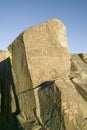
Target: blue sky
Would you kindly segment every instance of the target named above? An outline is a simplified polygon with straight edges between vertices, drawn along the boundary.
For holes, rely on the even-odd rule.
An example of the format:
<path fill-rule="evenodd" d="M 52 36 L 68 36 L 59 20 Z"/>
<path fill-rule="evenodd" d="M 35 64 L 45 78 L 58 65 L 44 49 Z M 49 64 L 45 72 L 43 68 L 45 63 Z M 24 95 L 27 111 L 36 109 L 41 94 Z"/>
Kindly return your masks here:
<path fill-rule="evenodd" d="M 75 53 L 87 53 L 87 0 L 1 0 L 0 3 L 0 50 L 6 50 L 7 48 L 18 35 L 25 30 L 30 27 L 38 24 L 52 18 L 56 18 L 60 20 L 64 23 L 66 27 L 67 37 L 69 47 L 69 51 Z"/>

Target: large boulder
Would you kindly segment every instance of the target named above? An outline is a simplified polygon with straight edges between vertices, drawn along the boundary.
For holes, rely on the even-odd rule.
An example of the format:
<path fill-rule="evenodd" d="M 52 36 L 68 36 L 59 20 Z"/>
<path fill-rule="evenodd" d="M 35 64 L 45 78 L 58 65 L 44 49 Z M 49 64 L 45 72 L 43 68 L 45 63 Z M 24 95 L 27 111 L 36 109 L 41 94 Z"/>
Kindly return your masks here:
<path fill-rule="evenodd" d="M 50 20 L 45 22 L 37 26 L 30 28 L 19 35 L 15 40 L 8 48 L 10 56 L 12 71 L 12 75 L 14 83 L 15 93 L 13 91 L 12 98 L 12 113 L 14 113 L 18 114 L 17 116 L 17 117 L 22 124 L 24 124 L 24 122 L 34 122 L 33 125 L 37 124 L 35 125 L 38 127 L 46 127 L 52 129 L 55 122 L 55 130 L 60 128 L 63 129 L 61 126 L 60 121 L 61 123 L 61 119 L 60 108 L 57 110 L 58 104 L 56 95 L 60 92 L 57 92 L 56 88 L 52 89 L 46 87 L 46 90 L 40 91 L 39 91 L 38 87 L 41 83 L 52 80 L 56 80 L 59 77 L 67 77 L 70 73 L 70 55 L 68 49 L 67 41 L 66 36 L 66 31 L 65 27 L 62 22 L 56 19 L 52 19 Z M 50 115 L 47 117 L 43 115 L 47 112 Z M 37 120 L 39 120 L 41 125 L 39 126 L 36 122 L 38 122 Z M 14 94 L 18 98 L 17 102 L 14 97 Z M 46 100 L 48 104 L 45 104 L 44 100 Z M 20 112 L 19 114 L 16 109 L 18 109 Z M 53 99 L 50 95 L 54 95 Z M 58 124 L 60 124 L 60 125 L 57 129 Z M 55 108 L 54 109 L 55 104 L 57 107 Z M 28 123 L 29 126 L 32 123 Z M 48 109 L 43 109 L 45 107 Z M 50 106 L 50 109 L 47 107 Z M 50 99 L 52 99 L 52 103 L 51 101 Z M 43 94 L 48 93 L 45 95 Z M 49 97 L 49 99 L 46 98 Z M 49 110 L 51 109 L 52 111 Z"/>
<path fill-rule="evenodd" d="M 11 58 L 11 62 L 13 78 L 15 86 L 15 90 L 19 101 L 20 110 L 21 112 L 20 116 L 18 116 L 19 119 L 23 121 L 24 119 L 26 122 L 26 119 L 35 120 L 33 110 L 38 104 L 39 99 L 37 90 L 33 91 L 29 91 L 31 90 L 40 84 L 46 81 L 53 80 L 54 80 L 59 77 L 66 77 L 70 72 L 70 55 L 68 51 L 68 49 L 66 37 L 66 31 L 65 27 L 62 22 L 56 19 L 52 19 L 50 20 L 45 22 L 41 24 L 34 27 L 30 28 L 19 35 L 15 40 L 8 48 Z M 12 111 L 15 112 L 15 106 L 14 101 L 13 99 L 12 107 Z M 38 106 L 36 112 L 38 113 L 39 109 Z"/>
<path fill-rule="evenodd" d="M 87 54 L 69 54 L 67 43 L 66 35 L 66 31 L 65 27 L 62 22 L 56 19 L 52 19 L 33 27 L 32 27 L 20 34 L 15 40 L 8 48 L 8 52 L 0 51 L 0 84 L 2 96 L 1 102 L 0 125 L 0 129 L 7 130 L 87 130 Z"/>
<path fill-rule="evenodd" d="M 68 75 L 69 75 L 70 69 L 70 57 L 68 49 L 66 35 L 66 31 L 65 27 L 62 22 L 56 19 L 52 19 L 50 20 L 45 22 L 37 26 L 29 28 L 29 29 L 25 31 L 10 45 L 8 49 L 12 54 L 13 60 L 12 58 L 13 69 L 16 69 L 14 73 L 15 73 L 18 75 L 20 75 L 20 78 L 16 78 L 19 80 L 20 79 L 19 83 L 17 86 L 19 89 L 20 90 L 21 88 L 19 84 L 20 84 L 21 81 L 22 86 L 25 86 L 25 78 L 21 78 L 21 75 L 25 77 L 28 77 L 24 75 L 28 75 L 29 78 L 32 82 L 33 86 L 36 86 L 43 82 L 50 80 L 55 79 L 59 77 L 64 77 Z M 21 67 L 25 65 L 27 69 L 26 71 L 28 74 L 23 73 L 24 69 Z M 26 89 L 28 85 L 26 85 Z"/>

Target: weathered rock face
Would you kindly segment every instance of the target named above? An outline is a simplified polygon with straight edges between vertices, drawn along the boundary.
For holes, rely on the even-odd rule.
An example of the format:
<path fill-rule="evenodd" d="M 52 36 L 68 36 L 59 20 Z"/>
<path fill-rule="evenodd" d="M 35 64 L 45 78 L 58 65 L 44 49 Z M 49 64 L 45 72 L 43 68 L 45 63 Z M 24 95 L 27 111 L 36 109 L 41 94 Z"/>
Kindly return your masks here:
<path fill-rule="evenodd" d="M 8 59 L 8 52 L 6 51 L 0 51 L 0 62 L 6 59 L 7 57 Z"/>
<path fill-rule="evenodd" d="M 61 97 L 60 99 L 61 95 L 60 97 L 61 94 L 59 90 L 56 86 L 54 81 L 49 81 L 42 83 L 36 90 L 35 88 L 36 99 L 35 97 L 36 101 L 36 108 L 34 110 L 34 114 L 36 118 L 36 122 L 35 122 L 31 124 L 29 122 L 24 125 L 25 130 L 31 129 L 32 130 L 40 130 L 38 129 L 47 130 L 65 130 L 65 128 L 63 116 L 61 110 Z"/>
<path fill-rule="evenodd" d="M 71 82 L 69 79 L 63 80 L 64 79 L 60 79 L 55 82 L 55 83 L 59 90 L 60 90 L 61 94 L 61 107 L 63 115 L 65 126 L 65 130 L 86 130 L 87 128 L 87 104 L 83 97 L 78 90 L 81 89 L 79 88 L 81 87 L 76 84 L 75 83 L 73 80 Z M 86 96 L 87 94 L 87 93 L 85 93 L 82 95 Z M 81 92 L 83 93 L 83 91 Z"/>
<path fill-rule="evenodd" d="M 30 77 L 34 86 L 36 86 L 41 83 L 50 80 L 55 79 L 59 77 L 64 77 L 68 75 L 70 71 L 70 56 L 68 50 L 66 36 L 66 32 L 65 27 L 59 20 L 55 19 L 51 19 L 51 20 L 45 22 L 37 26 L 31 28 L 25 31 L 9 46 L 9 51 L 11 51 L 13 58 L 13 63 L 15 57 L 15 63 L 12 64 L 15 65 L 19 63 L 21 67 L 23 63 L 27 62 L 27 67 L 30 74 Z M 21 58 L 23 58 L 21 62 L 20 61 Z M 22 57 L 25 55 L 25 58 Z M 18 66 L 16 69 L 18 68 L 19 70 Z"/>
<path fill-rule="evenodd" d="M 66 103 L 65 108 L 68 108 L 65 111 L 67 114 L 66 115 L 68 115 L 68 119 L 69 121 L 69 115 L 72 116 L 70 115 L 72 115 L 71 112 L 72 114 L 73 112 L 73 116 L 74 118 L 71 117 L 71 118 L 72 121 L 71 122 L 70 128 L 67 128 L 69 127 L 69 123 L 68 126 L 67 123 L 65 123 L 67 126 L 66 128 L 67 130 L 70 129 L 74 130 L 75 129 L 82 130 L 86 130 L 87 128 L 87 67 L 86 58 L 86 54 L 72 54 L 71 57 L 71 73 L 70 77 L 71 77 L 70 79 L 73 84 L 71 85 L 69 86 L 71 87 L 73 85 L 72 92 L 69 91 L 69 92 L 73 98 L 74 99 L 69 99 L 71 100 L 68 105 Z M 72 101 L 73 105 L 74 106 L 70 105 Z M 68 107 L 69 104 L 69 109 Z M 68 93 L 67 95 L 69 95 Z M 70 114 L 68 114 L 68 113 L 70 113 Z M 75 114 L 75 118 L 74 116 Z M 72 119 L 73 119 L 74 119 L 73 121 Z M 68 87 L 68 84 L 67 85 Z M 74 92 L 75 91 L 77 92 Z"/>
<path fill-rule="evenodd" d="M 81 54 L 83 53 L 79 54 L 79 55 L 84 62 L 87 63 L 87 54 Z"/>
<path fill-rule="evenodd" d="M 6 89 L 7 89 L 6 86 L 6 82 L 4 82 L 7 78 L 6 72 L 7 74 L 9 70 L 8 67 L 9 69 L 9 61 L 7 57 L 8 57 L 8 52 L 4 51 L 0 51 L 0 113 L 2 110 L 5 114 L 6 109 L 2 107 L 5 106 L 6 106 L 4 101 L 1 97 L 1 92 L 2 94 L 2 97 L 6 99 L 6 97 L 8 94 L 7 95 L 3 89 L 3 85 L 5 88 Z M 5 80 L 4 81 L 4 79 L 5 79 Z M 1 88 L 2 88 L 2 89 L 1 90 Z M 7 92 L 8 92 L 8 91 L 7 90 Z M 2 93 L 2 92 L 3 92 L 4 93 Z M 5 96 L 4 97 L 4 95 L 5 95 Z M 2 101 L 4 102 L 1 102 Z"/>
<path fill-rule="evenodd" d="M 71 57 L 71 75 L 75 77 L 75 78 L 78 77 L 79 78 L 87 81 L 87 64 L 82 60 L 84 59 L 80 58 L 82 57 L 76 54 L 72 54 Z"/>
<path fill-rule="evenodd" d="M 8 48 L 8 52 L 0 51 L 0 85 L 2 98 L 1 101 L 0 126 L 0 130 L 87 130 L 87 61 L 87 54 L 69 54 L 68 49 L 66 37 L 66 32 L 65 27 L 59 20 L 55 19 L 50 20 L 45 22 L 37 26 L 31 28 L 25 31 L 19 35 L 16 39 Z M 9 56 L 8 54 L 9 51 Z"/>
<path fill-rule="evenodd" d="M 39 100 L 40 98 L 39 96 L 38 89 L 36 89 L 33 91 L 29 91 L 29 90 L 34 88 L 45 81 L 54 80 L 59 77 L 67 77 L 65 76 L 69 75 L 70 69 L 70 55 L 68 51 L 68 49 L 66 37 L 66 32 L 65 27 L 61 22 L 56 19 L 52 19 L 39 25 L 31 28 L 22 33 L 9 47 L 8 49 L 12 56 L 12 67 L 13 77 L 15 85 L 15 89 L 18 97 L 21 114 L 18 117 L 18 119 L 22 121 L 30 120 L 35 120 L 33 111 L 36 107 L 36 112 L 37 114 L 39 110 L 38 119 L 40 114 L 41 116 L 42 111 L 41 107 L 40 109 L 41 103 Z M 14 112 L 16 108 L 13 106 L 16 106 L 12 104 L 12 111 Z M 27 99 L 27 102 L 24 101 Z M 29 109 L 26 108 L 28 107 Z M 39 104 L 39 108 L 38 106 Z M 40 110 L 41 108 L 41 112 Z"/>

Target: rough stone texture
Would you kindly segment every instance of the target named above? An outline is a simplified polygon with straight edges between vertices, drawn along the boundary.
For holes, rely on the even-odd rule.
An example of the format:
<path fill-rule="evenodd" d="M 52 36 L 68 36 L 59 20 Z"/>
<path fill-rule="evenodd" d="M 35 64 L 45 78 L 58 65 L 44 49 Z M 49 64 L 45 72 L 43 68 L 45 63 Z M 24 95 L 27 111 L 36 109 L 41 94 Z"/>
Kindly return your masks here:
<path fill-rule="evenodd" d="M 83 53 L 79 54 L 79 55 L 83 61 L 87 64 L 87 54 L 81 54 Z"/>
<path fill-rule="evenodd" d="M 76 103 L 78 107 L 79 108 L 75 108 L 73 109 L 77 109 L 77 113 L 78 113 L 80 117 L 77 119 L 78 118 L 73 118 L 77 121 L 75 121 L 77 126 L 77 129 L 80 130 L 86 130 L 87 128 L 87 107 L 86 109 L 87 105 L 87 67 L 86 58 L 86 54 L 72 54 L 71 57 L 71 71 L 70 78 L 72 83 L 73 83 L 75 91 L 77 92 L 78 96 L 77 98 L 74 91 L 73 89 L 73 92 L 71 94 L 73 98 L 73 100 L 77 100 L 73 102 Z M 72 125 L 72 129 L 74 130 L 73 123 Z M 72 95 L 73 93 L 74 92 L 74 95 Z"/>
<path fill-rule="evenodd" d="M 64 122 L 61 112 L 61 94 L 57 87 L 56 88 L 55 81 L 47 81 L 49 82 L 44 82 L 44 83 L 39 86 L 41 87 L 37 90 L 38 98 L 38 107 L 40 108 L 37 108 L 36 113 L 38 118 L 41 123 L 43 129 L 47 129 L 54 130 L 52 129 L 59 130 L 64 130 Z"/>
<path fill-rule="evenodd" d="M 8 56 L 8 52 L 6 51 L 2 51 L 1 49 L 0 54 L 0 79 L 6 78 L 5 74 L 6 76 L 6 70 L 7 68 L 8 69 L 7 65 L 8 67 L 8 60 L 6 60 Z M 1 111 L 1 99 L 2 101 L 1 96 L 1 92 L 0 95 L 0 113 Z M 1 87 L 0 88 L 0 93 L 1 91 Z M 0 85 L 1 86 L 1 82 Z M 7 70 L 7 71 L 8 71 L 9 70 Z"/>
<path fill-rule="evenodd" d="M 4 60 L 8 57 L 8 53 L 9 52 L 5 51 L 0 50 L 0 62 Z"/>
<path fill-rule="evenodd" d="M 30 88 L 32 88 L 32 83 L 29 70 L 27 64 L 25 49 L 25 48 L 22 36 L 24 34 L 22 34 L 13 42 L 15 43 L 10 46 L 9 47 L 9 52 L 11 53 L 12 57 L 12 69 L 13 73 L 14 81 L 16 85 L 16 89 L 15 87 L 17 94 L 19 94 L 23 91 L 25 91 L 29 89 Z"/>
<path fill-rule="evenodd" d="M 61 93 L 61 102 L 62 106 L 61 106 L 63 114 L 65 125 L 65 130 L 86 130 L 87 128 L 87 104 L 85 100 L 83 98 L 79 93 L 76 88 L 76 84 L 75 84 L 71 81 L 68 79 L 64 80 L 66 79 L 61 79 L 57 80 L 55 84 L 56 84 L 56 85 L 60 91 Z"/>
<path fill-rule="evenodd" d="M 72 54 L 71 57 L 71 74 L 73 77 L 77 77 L 82 78 L 82 79 L 87 81 L 87 64 L 82 60 L 80 56 L 76 54 Z"/>
<path fill-rule="evenodd" d="M 0 97 L 1 95 L 0 102 L 1 102 L 0 105 L 1 109 L 0 107 L 0 130 L 22 130 L 21 124 L 22 124 L 27 121 L 32 122 L 30 121 L 35 122 L 36 117 L 34 115 L 33 108 L 35 108 L 34 93 L 33 91 L 28 92 L 24 93 L 21 93 L 22 90 L 23 92 L 22 88 L 18 90 L 19 89 L 15 87 L 15 85 L 16 81 L 14 84 L 13 76 L 15 80 L 15 74 L 13 75 L 14 72 L 12 72 L 13 70 L 11 65 L 10 58 L 8 56 L 8 52 L 1 51 L 1 55 L 0 60 L 1 60 L 0 65 L 0 90 L 1 88 L 0 93 L 1 91 Z M 27 82 L 26 80 L 26 84 L 27 86 Z M 25 89 L 26 91 L 26 87 L 25 85 Z M 30 86 L 29 86 L 30 88 L 32 87 Z M 24 67 L 23 65 L 22 67 Z M 26 77 L 26 74 L 25 75 Z"/>
<path fill-rule="evenodd" d="M 0 85 L 2 96 L 1 102 L 0 123 L 0 130 L 87 130 L 87 54 L 69 54 L 68 49 L 66 37 L 66 32 L 65 27 L 59 20 L 55 19 L 50 20 L 45 22 L 37 26 L 31 28 L 27 30 L 20 34 L 12 44 L 8 47 L 9 51 L 8 52 L 0 51 Z"/>
<path fill-rule="evenodd" d="M 12 70 L 13 78 L 15 86 L 16 95 L 17 95 L 20 108 L 19 108 L 20 110 L 19 111 L 21 112 L 19 116 L 18 114 L 18 118 L 21 122 L 25 122 L 27 120 L 32 121 L 30 120 L 35 120 L 33 112 L 33 110 L 35 107 L 35 100 L 34 93 L 33 91 L 27 92 L 26 91 L 30 89 L 32 89 L 32 83 L 29 70 L 27 64 L 26 56 L 25 51 L 24 42 L 23 44 L 22 34 L 14 41 L 14 45 L 11 46 L 12 62 Z M 17 107 L 14 103 L 14 98 L 11 99 L 13 99 L 12 106 L 12 112 L 15 112 L 16 110 L 15 106 L 16 107 Z"/>
<path fill-rule="evenodd" d="M 1 88 L 0 93 L 1 91 L 0 95 L 1 94 L 0 102 L 1 100 L 0 106 L 1 104 L 0 117 L 0 130 L 10 130 L 9 127 L 15 123 L 13 122 L 16 122 L 16 117 L 15 115 L 13 119 L 13 114 L 11 110 L 11 96 L 10 94 L 11 90 L 10 92 L 11 88 L 13 91 L 14 87 L 12 77 L 11 66 L 10 62 L 10 58 L 6 56 L 9 54 L 8 53 L 3 51 L 1 54 L 2 58 L 1 56 L 0 69 L 0 90 Z M 12 130 L 14 130 L 16 129 L 18 130 L 17 128 L 14 124 L 15 127 L 16 128 Z M 16 99 L 17 101 L 17 96 Z M 12 121 L 13 123 L 10 122 Z"/>
<path fill-rule="evenodd" d="M 38 88 L 33 91 L 35 91 L 37 95 L 35 96 L 36 102 L 36 109 L 34 109 L 34 114 L 36 118 L 36 122 L 28 122 L 23 125 L 24 130 L 40 130 L 38 129 L 45 130 L 65 130 L 64 120 L 61 112 L 61 96 L 60 96 L 61 94 L 57 87 L 56 86 L 54 81 L 49 81 L 42 83 Z"/>
<path fill-rule="evenodd" d="M 20 106 L 19 110 L 22 112 L 17 116 L 21 123 L 26 122 L 26 120 L 30 122 L 30 121 L 34 120 L 35 122 L 35 116 L 33 111 L 36 107 L 36 111 L 37 113 L 40 109 L 38 105 L 39 104 L 41 105 L 39 101 L 39 99 L 37 91 L 28 91 L 31 89 L 37 86 L 43 82 L 55 79 L 59 77 L 64 77 L 68 75 L 69 75 L 70 69 L 70 55 L 68 51 L 68 49 L 66 37 L 66 32 L 65 27 L 63 24 L 63 23 L 56 19 L 52 19 L 50 20 L 45 22 L 37 26 L 31 28 L 25 31 L 16 38 L 16 39 L 8 48 L 9 51 L 12 56 L 12 71 L 16 94 L 18 98 L 18 102 L 19 102 L 18 106 Z M 14 98 L 12 98 L 12 112 L 15 112 L 17 107 L 14 103 Z"/>
<path fill-rule="evenodd" d="M 64 25 L 63 24 L 63 23 L 56 19 L 52 19 L 50 20 L 45 22 L 37 26 L 30 28 L 23 33 L 9 46 L 9 50 L 11 51 L 13 56 L 13 60 L 21 65 L 22 67 L 22 63 L 24 60 L 24 63 L 27 62 L 27 67 L 30 74 L 30 77 L 34 86 L 36 86 L 41 83 L 47 81 L 58 78 L 59 77 L 63 77 L 68 75 L 70 71 L 70 56 L 68 50 L 66 36 L 66 30 Z M 18 62 L 16 59 L 14 60 L 14 56 L 15 54 L 17 59 L 18 56 L 23 58 L 23 59 L 20 63 L 19 58 Z M 26 55 L 25 59 L 21 56 L 23 55 Z M 16 65 L 16 63 L 12 63 L 15 65 Z M 23 46 L 25 47 L 22 47 Z"/>

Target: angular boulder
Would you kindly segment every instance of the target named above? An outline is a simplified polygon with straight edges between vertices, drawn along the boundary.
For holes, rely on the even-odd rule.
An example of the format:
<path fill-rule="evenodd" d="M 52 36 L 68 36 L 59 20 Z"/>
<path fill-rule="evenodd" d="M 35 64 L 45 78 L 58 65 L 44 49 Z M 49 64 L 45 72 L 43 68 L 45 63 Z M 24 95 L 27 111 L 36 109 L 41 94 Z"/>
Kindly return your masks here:
<path fill-rule="evenodd" d="M 52 19 L 36 26 L 30 28 L 26 30 L 18 36 L 15 40 L 8 48 L 8 52 L 0 51 L 0 85 L 2 96 L 1 102 L 0 124 L 0 129 L 7 130 L 87 130 L 87 54 L 70 54 L 68 49 L 66 35 L 66 31 L 65 27 L 62 22 L 56 19 Z"/>
<path fill-rule="evenodd" d="M 52 19 L 50 20 L 45 22 L 41 24 L 34 27 L 32 27 L 25 31 L 10 45 L 8 49 L 12 54 L 13 59 L 12 57 L 13 71 L 16 67 L 16 69 L 14 73 L 19 73 L 16 75 L 26 75 L 22 72 L 18 72 L 22 70 L 24 71 L 22 68 L 22 66 L 26 64 L 27 68 L 26 73 L 27 71 L 29 76 L 30 74 L 30 81 L 32 81 L 33 86 L 36 86 L 42 83 L 43 82 L 58 78 L 59 77 L 64 77 L 68 75 L 69 75 L 70 69 L 70 57 L 68 49 L 67 41 L 66 36 L 66 31 L 65 27 L 62 22 L 56 19 Z M 24 80 L 26 78 L 20 78 L 20 80 Z M 18 85 L 18 86 L 20 90 L 20 85 Z M 24 83 L 23 81 L 22 86 Z M 23 76 L 25 77 L 27 76 Z"/>
<path fill-rule="evenodd" d="M 32 27 L 20 34 L 15 40 L 8 48 L 11 58 L 11 63 L 13 80 L 14 82 L 16 95 L 18 99 L 18 106 L 16 103 L 16 105 L 14 104 L 15 100 L 14 98 L 14 94 L 13 93 L 12 104 L 12 112 L 17 113 L 17 106 L 21 113 L 17 115 L 17 117 L 21 123 L 26 122 L 34 122 L 32 129 L 36 122 L 36 126 L 38 127 L 42 127 L 45 129 L 45 124 L 47 124 L 46 127 L 50 128 L 50 130 L 52 125 L 52 128 L 55 122 L 55 130 L 60 128 L 62 129 L 61 125 L 57 129 L 57 125 L 61 123 L 58 122 L 61 122 L 61 117 L 57 117 L 56 114 L 59 116 L 62 114 L 59 115 L 60 107 L 58 111 L 56 107 L 54 110 L 54 107 L 52 108 L 51 100 L 51 94 L 55 96 L 53 98 L 52 100 L 54 105 L 53 106 L 57 105 L 57 99 L 56 94 L 53 88 L 53 91 L 46 88 L 47 89 L 42 92 L 48 91 L 45 93 L 47 93 L 50 99 L 47 99 L 46 95 L 44 96 L 43 97 L 43 93 L 39 91 L 37 87 L 42 83 L 47 82 L 45 81 L 55 80 L 59 77 L 67 77 L 70 73 L 70 55 L 68 49 L 67 41 L 66 36 L 66 31 L 65 27 L 62 22 L 56 19 L 52 19 L 50 20 L 45 22 L 41 24 L 34 27 Z M 42 115 L 48 111 L 49 117 L 46 117 L 47 119 Z M 41 99 L 42 100 L 44 101 L 45 99 L 47 100 L 47 104 L 45 104 L 45 102 L 42 103 Z M 42 125 L 38 126 L 37 121 L 38 120 L 39 120 L 39 122 Z M 47 110 L 43 110 L 43 107 L 47 106 Z M 48 106 L 51 106 L 49 110 Z M 55 121 L 52 123 L 53 119 Z M 53 110 L 51 112 L 50 109 L 51 109 Z M 30 124 L 32 123 L 28 123 L 28 125 Z"/>

